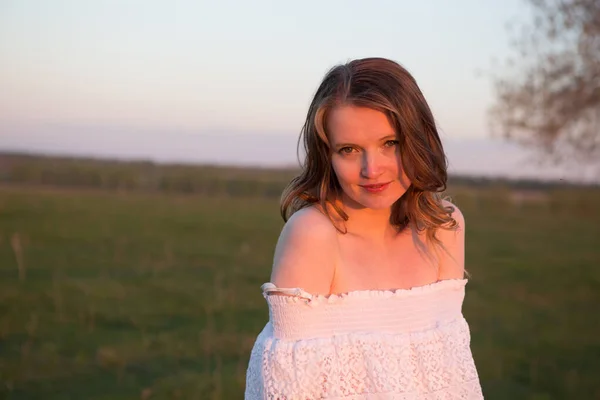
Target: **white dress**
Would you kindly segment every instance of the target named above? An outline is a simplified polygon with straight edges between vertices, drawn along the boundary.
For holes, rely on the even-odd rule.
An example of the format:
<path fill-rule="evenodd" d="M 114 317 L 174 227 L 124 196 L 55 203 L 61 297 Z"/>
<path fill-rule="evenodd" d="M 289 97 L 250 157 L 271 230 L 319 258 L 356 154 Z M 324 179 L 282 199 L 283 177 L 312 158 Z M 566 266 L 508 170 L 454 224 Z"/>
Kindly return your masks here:
<path fill-rule="evenodd" d="M 328 296 L 312 295 L 298 288 L 278 288 L 269 282 L 261 286 L 269 307 L 269 321 L 257 338 L 252 350 L 246 376 L 245 400 L 298 400 L 327 399 L 335 400 L 392 399 L 397 400 L 436 399 L 483 399 L 482 392 L 470 347 L 470 330 L 461 312 L 467 279 L 443 280 L 411 289 L 353 291 L 345 294 Z M 271 294 L 279 291 L 288 295 Z"/>

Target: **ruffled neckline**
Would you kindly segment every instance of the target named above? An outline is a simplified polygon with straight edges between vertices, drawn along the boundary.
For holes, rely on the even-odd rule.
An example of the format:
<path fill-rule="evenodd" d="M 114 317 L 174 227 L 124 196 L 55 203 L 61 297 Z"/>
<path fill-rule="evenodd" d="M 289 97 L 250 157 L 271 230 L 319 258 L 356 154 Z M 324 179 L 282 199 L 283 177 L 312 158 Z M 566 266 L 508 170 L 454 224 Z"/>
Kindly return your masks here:
<path fill-rule="evenodd" d="M 370 289 L 356 290 L 335 294 L 325 295 L 308 293 L 301 288 L 280 288 L 269 282 L 262 285 L 261 288 L 265 297 L 271 300 L 289 302 L 307 301 L 311 303 L 330 303 L 348 299 L 370 299 L 393 298 L 399 298 L 418 295 L 423 295 L 443 290 L 463 288 L 467 283 L 469 279 L 464 278 L 462 279 L 446 279 L 423 285 L 409 288 L 391 289 Z M 285 295 L 275 295 L 267 296 L 271 292 L 279 292 Z"/>

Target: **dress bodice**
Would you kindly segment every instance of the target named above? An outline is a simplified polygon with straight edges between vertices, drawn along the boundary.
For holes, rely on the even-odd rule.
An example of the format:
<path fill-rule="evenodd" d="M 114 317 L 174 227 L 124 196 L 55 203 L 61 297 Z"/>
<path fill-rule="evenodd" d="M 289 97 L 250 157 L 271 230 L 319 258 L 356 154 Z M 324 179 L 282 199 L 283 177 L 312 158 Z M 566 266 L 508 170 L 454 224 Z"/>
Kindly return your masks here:
<path fill-rule="evenodd" d="M 452 279 L 410 289 L 353 291 L 344 294 L 324 296 L 310 294 L 299 288 L 279 288 L 269 282 L 261 286 L 269 308 L 269 320 L 254 344 L 247 372 L 246 399 L 334 399 L 338 400 L 387 399 L 482 399 L 482 393 L 470 348 L 470 331 L 461 311 L 465 293 L 466 279 Z"/>

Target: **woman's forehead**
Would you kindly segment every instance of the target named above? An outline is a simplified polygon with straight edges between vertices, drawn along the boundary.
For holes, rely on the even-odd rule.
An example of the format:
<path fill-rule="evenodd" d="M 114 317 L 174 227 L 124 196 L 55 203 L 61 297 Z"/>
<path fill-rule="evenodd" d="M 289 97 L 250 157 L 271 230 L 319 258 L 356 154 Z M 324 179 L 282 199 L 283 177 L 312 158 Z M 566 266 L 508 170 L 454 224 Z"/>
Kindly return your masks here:
<path fill-rule="evenodd" d="M 395 134 L 395 130 L 390 123 L 388 117 L 383 112 L 369 108 L 352 106 L 338 106 L 331 111 L 327 119 L 327 125 L 328 135 L 331 141 L 335 143 L 343 142 L 370 141 L 374 140 L 378 141 L 384 138 Z"/>

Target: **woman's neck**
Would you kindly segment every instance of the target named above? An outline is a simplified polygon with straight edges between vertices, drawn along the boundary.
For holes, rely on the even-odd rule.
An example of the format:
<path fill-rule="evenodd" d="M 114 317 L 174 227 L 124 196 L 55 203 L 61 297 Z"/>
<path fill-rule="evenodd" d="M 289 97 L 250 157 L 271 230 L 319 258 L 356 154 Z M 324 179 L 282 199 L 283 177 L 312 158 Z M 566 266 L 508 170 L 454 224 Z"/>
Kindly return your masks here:
<path fill-rule="evenodd" d="M 362 237 L 366 239 L 375 241 L 377 242 L 395 238 L 398 234 L 398 229 L 390 223 L 391 207 L 386 209 L 372 209 L 366 208 L 344 197 L 341 201 L 337 201 L 336 205 L 344 211 L 348 215 L 348 220 L 344 222 L 345 229 L 347 229 L 347 233 Z"/>

